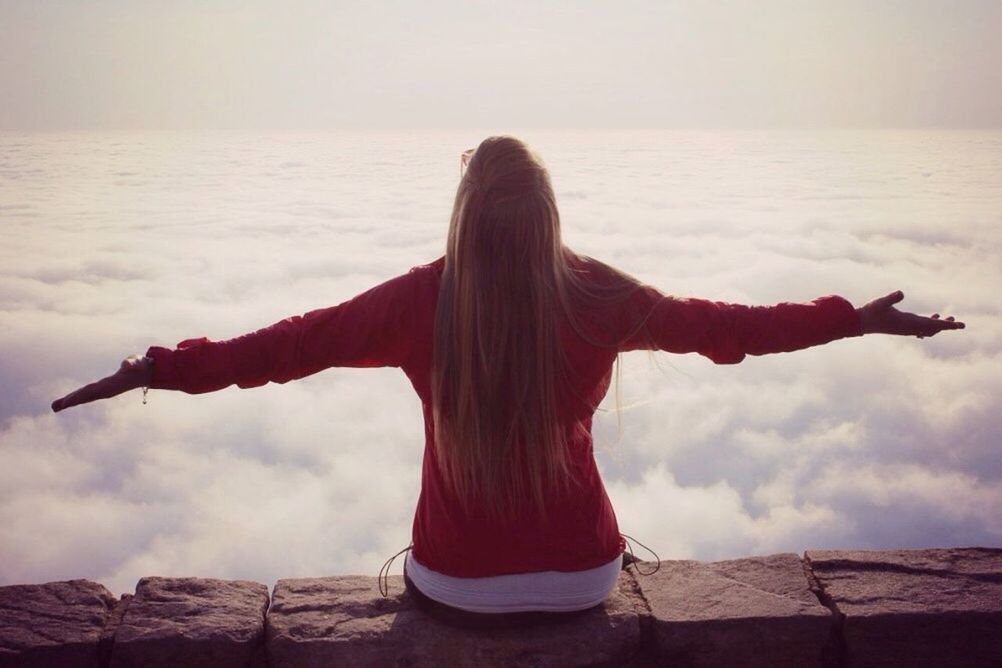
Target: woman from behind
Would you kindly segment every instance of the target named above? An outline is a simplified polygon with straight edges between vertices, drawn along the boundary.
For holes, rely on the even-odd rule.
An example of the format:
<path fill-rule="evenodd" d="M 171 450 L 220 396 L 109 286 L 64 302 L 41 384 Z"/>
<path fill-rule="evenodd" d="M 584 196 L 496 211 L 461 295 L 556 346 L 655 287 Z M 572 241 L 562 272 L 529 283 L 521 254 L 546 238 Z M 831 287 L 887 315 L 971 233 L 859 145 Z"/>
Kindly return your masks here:
<path fill-rule="evenodd" d="M 621 323 L 630 327 L 601 328 L 610 306 L 621 305 L 643 286 L 625 274 L 577 256 L 562 244 L 559 215 L 548 173 L 537 156 L 522 142 L 506 135 L 485 139 L 476 150 L 464 153 L 465 172 L 458 189 L 451 219 L 435 316 L 432 376 L 433 445 L 426 453 L 425 477 L 415 525 L 414 547 L 405 567 L 409 589 L 433 610 L 459 609 L 474 614 L 452 615 L 454 619 L 476 620 L 476 613 L 571 612 L 596 606 L 611 592 L 621 566 L 623 544 L 591 452 L 590 420 L 607 388 L 619 330 L 636 329 L 641 321 Z M 536 618 L 517 614 L 506 619 Z"/>

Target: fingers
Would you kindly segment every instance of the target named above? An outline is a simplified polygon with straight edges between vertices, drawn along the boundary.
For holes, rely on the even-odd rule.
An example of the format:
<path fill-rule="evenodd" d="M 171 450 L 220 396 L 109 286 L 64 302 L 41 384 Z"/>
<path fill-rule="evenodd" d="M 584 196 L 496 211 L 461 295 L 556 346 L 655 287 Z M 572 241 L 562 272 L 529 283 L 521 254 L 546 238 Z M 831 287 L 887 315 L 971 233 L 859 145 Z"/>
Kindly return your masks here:
<path fill-rule="evenodd" d="M 904 296 L 902 291 L 898 290 L 874 301 L 882 308 L 889 308 L 894 304 L 903 300 Z"/>
<path fill-rule="evenodd" d="M 941 319 L 939 314 L 935 314 L 928 320 L 933 322 L 933 327 L 935 332 L 942 331 L 948 329 L 965 329 L 965 323 L 955 320 L 954 316 L 949 316 L 944 319 Z"/>
<path fill-rule="evenodd" d="M 55 400 L 51 405 L 53 412 L 57 412 L 83 402 L 79 400 L 79 389 L 78 391 L 72 392 L 59 399 Z"/>
<path fill-rule="evenodd" d="M 105 398 L 102 394 L 102 384 L 106 379 L 101 380 L 78 389 L 53 402 L 52 406 L 53 412 L 58 412 L 67 408 L 84 403 L 90 402 L 100 398 Z"/>
<path fill-rule="evenodd" d="M 53 412 L 58 412 L 77 404 L 73 400 L 78 391 L 74 391 L 54 401 L 51 405 Z"/>
<path fill-rule="evenodd" d="M 53 402 L 51 408 L 55 413 L 73 406 L 98 400 L 113 397 L 136 387 L 135 383 L 123 373 L 118 373 L 89 384 Z"/>
<path fill-rule="evenodd" d="M 87 388 L 82 388 L 56 400 L 52 404 L 52 411 L 57 412 L 83 403 L 87 403 L 95 400 L 100 397 L 93 396 L 89 391 L 83 391 Z"/>
<path fill-rule="evenodd" d="M 150 385 L 152 370 L 151 364 L 145 356 L 134 355 L 122 361 L 116 373 L 82 387 L 52 402 L 51 409 L 55 412 L 77 405 L 116 396 L 132 389 Z"/>
<path fill-rule="evenodd" d="M 966 327 L 965 323 L 958 321 L 952 316 L 942 319 L 938 313 L 926 318 L 918 315 L 919 320 L 916 323 L 917 332 L 915 334 L 919 339 L 933 336 L 938 333 L 945 330 L 962 329 Z"/>

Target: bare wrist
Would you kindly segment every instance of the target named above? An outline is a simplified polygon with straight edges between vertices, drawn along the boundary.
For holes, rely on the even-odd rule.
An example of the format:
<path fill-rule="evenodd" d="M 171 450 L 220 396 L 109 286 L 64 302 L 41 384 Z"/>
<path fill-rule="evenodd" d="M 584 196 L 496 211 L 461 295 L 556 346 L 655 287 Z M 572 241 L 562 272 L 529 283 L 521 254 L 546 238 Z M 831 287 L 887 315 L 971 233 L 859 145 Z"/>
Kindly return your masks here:
<path fill-rule="evenodd" d="M 141 358 L 141 364 L 140 364 L 142 387 L 149 388 L 152 382 L 155 360 L 153 357 L 146 355 Z"/>
<path fill-rule="evenodd" d="M 870 327 L 871 323 L 868 310 L 864 307 L 860 307 L 855 309 L 859 317 L 861 333 L 865 335 L 872 332 Z"/>

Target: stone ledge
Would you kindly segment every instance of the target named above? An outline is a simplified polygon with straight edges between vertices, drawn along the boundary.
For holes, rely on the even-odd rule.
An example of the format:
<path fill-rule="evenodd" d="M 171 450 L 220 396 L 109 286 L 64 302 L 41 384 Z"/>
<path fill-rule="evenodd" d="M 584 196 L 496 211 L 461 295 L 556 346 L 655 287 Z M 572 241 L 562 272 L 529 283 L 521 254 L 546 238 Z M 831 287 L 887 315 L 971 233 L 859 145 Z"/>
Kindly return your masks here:
<path fill-rule="evenodd" d="M 847 666 L 947 666 L 999 666 L 1002 662 L 1002 549 L 956 548 L 887 551 L 839 550 L 811 550 L 806 553 L 806 560 L 824 592 L 841 615 Z"/>
<path fill-rule="evenodd" d="M 717 562 L 665 561 L 654 576 L 621 575 L 617 591 L 602 606 L 570 620 L 525 628 L 459 629 L 423 615 L 405 592 L 401 577 L 390 578 L 390 597 L 380 597 L 375 577 L 350 576 L 279 580 L 270 599 L 265 584 L 200 578 L 142 578 L 134 594 L 117 600 L 102 585 L 84 580 L 0 587 L 0 666 L 174 666 L 477 665 L 548 665 L 807 666 L 996 666 L 1002 652 L 1002 549 L 957 548 L 891 551 L 807 551 L 804 561 L 792 553 Z"/>
<path fill-rule="evenodd" d="M 33 585 L 19 585 L 0 587 L 0 666 L 46 666 L 69 665 L 85 667 L 97 667 L 103 663 L 100 651 L 103 633 L 107 638 L 107 628 L 116 604 L 116 597 L 102 585 L 84 579 Z"/>
<path fill-rule="evenodd" d="M 148 577 L 140 580 L 135 594 L 114 634 L 110 665 L 114 668 L 134 666 L 148 668 L 168 668 L 176 666 L 213 666 L 221 668 L 265 665 L 263 642 L 265 617 L 269 604 L 268 590 L 264 584 L 246 581 L 232 581 L 204 578 L 174 578 Z"/>
<path fill-rule="evenodd" d="M 569 620 L 532 627 L 472 631 L 453 627 L 424 615 L 405 592 L 402 576 L 389 578 L 391 597 L 382 598 L 372 577 L 340 577 L 282 580 L 276 584 L 268 620 L 267 645 L 271 667 L 346 665 L 434 665 L 467 666 L 530 664 L 534 666 L 581 666 L 628 661 L 640 644 L 640 618 L 644 608 L 627 575 L 622 573 L 617 591 L 600 607 Z"/>
<path fill-rule="evenodd" d="M 795 553 L 769 556 L 708 563 L 692 561 L 666 561 L 653 575 L 637 577 L 644 598 L 649 602 L 654 645 L 651 649 L 658 658 L 671 665 L 702 666 L 820 666 L 823 654 L 828 653 L 833 621 L 830 611 L 822 605 L 810 590 L 801 559 Z M 656 564 L 640 563 L 644 571 L 650 571 Z"/>

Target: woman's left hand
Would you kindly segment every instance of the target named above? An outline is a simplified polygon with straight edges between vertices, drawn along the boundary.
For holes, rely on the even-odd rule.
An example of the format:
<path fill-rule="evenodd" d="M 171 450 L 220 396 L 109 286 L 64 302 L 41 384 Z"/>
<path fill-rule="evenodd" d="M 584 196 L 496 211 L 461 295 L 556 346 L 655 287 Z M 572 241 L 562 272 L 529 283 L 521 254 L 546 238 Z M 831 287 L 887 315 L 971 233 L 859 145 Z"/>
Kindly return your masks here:
<path fill-rule="evenodd" d="M 878 333 L 911 336 L 921 338 L 930 337 L 946 329 L 964 329 L 965 323 L 955 320 L 953 316 L 941 319 L 938 313 L 928 317 L 897 310 L 893 305 L 903 299 L 903 294 L 900 290 L 873 300 L 860 308 L 856 309 L 860 316 L 863 334 Z"/>

